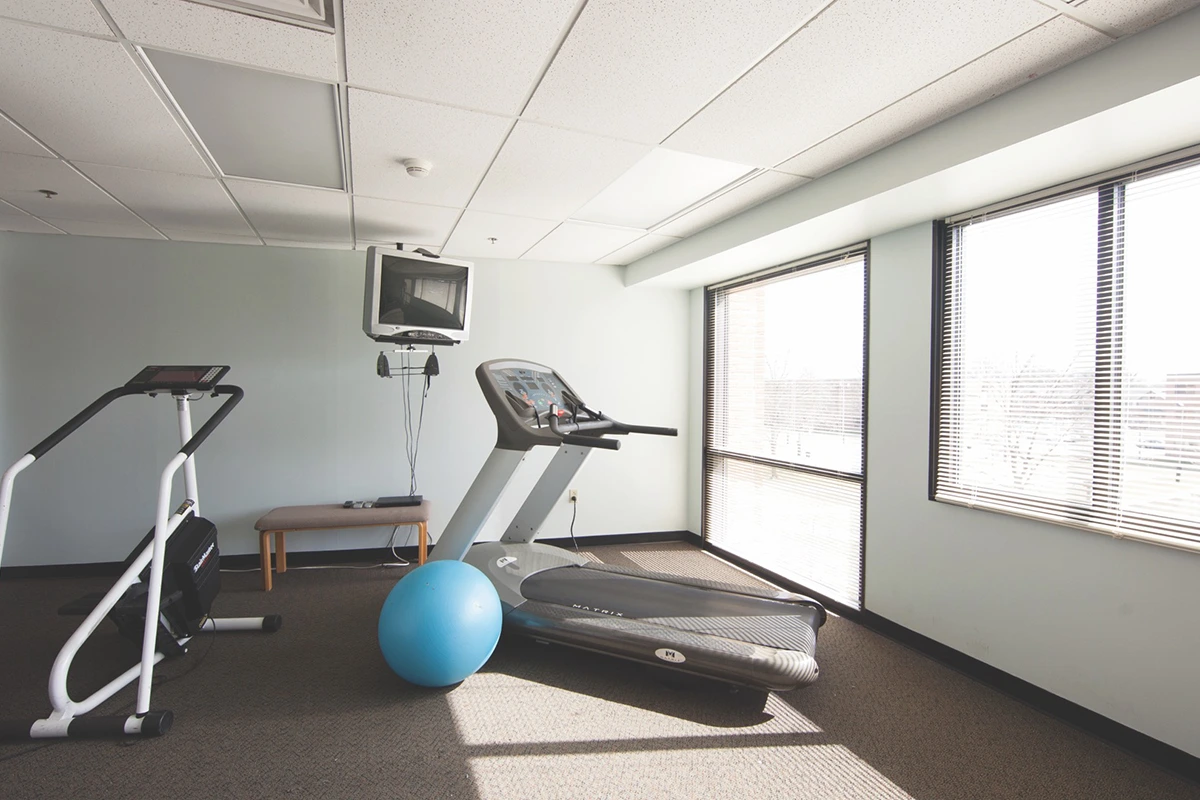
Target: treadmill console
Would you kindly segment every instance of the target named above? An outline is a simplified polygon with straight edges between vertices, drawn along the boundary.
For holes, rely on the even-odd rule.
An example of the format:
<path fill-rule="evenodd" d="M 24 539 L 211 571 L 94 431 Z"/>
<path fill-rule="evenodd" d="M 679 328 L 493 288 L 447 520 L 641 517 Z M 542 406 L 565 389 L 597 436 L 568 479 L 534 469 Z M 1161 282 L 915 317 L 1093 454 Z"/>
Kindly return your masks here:
<path fill-rule="evenodd" d="M 146 391 L 211 391 L 230 370 L 230 366 L 194 365 L 174 365 L 166 366 L 152 365 L 144 368 L 126 383 L 126 387 L 139 387 Z"/>
<path fill-rule="evenodd" d="M 544 417 L 553 405 L 558 411 L 559 417 L 567 414 L 580 403 L 556 374 L 531 364 L 511 366 L 491 370 L 491 374 L 496 384 L 519 416 L 528 418 L 533 425 L 539 417 Z"/>

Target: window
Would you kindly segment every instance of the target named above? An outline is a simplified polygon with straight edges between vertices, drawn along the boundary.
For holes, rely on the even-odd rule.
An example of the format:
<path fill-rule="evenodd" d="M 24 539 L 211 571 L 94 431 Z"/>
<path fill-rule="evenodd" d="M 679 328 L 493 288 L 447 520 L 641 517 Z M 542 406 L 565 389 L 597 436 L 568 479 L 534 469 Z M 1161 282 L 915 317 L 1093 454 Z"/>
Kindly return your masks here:
<path fill-rule="evenodd" d="M 1200 323 L 1194 308 L 1200 293 L 1200 257 L 1191 228 L 1200 217 L 1200 164 L 1194 162 L 1121 175 L 1098 185 L 1002 211 L 949 221 L 944 230 L 937 388 L 934 498 L 1187 549 L 1200 549 Z"/>
<path fill-rule="evenodd" d="M 810 591 L 857 608 L 860 604 L 862 560 L 864 366 L 866 265 L 862 250 L 811 264 L 707 290 L 706 329 L 704 536 L 710 543 Z"/>

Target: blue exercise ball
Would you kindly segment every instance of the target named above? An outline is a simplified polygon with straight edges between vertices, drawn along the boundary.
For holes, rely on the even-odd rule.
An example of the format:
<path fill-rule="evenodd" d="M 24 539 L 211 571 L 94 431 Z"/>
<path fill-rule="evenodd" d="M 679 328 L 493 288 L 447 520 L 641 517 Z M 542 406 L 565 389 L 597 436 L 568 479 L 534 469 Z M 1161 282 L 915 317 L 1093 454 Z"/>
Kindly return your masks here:
<path fill-rule="evenodd" d="M 390 592 L 381 610 L 378 627 L 378 638 L 385 661 L 399 676 L 414 684 L 431 687 L 449 686 L 460 682 L 483 666 L 496 647 L 501 632 L 502 612 L 498 594 L 489 579 L 475 567 L 460 561 L 444 560 L 429 562 L 405 575 Z"/>

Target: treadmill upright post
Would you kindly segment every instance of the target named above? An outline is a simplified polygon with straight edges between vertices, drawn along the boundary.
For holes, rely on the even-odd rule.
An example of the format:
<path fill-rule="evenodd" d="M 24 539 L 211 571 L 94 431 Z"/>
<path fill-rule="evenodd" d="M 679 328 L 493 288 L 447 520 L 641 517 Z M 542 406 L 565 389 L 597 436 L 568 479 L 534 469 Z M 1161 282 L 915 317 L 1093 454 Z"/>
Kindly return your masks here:
<path fill-rule="evenodd" d="M 470 547 L 475 541 L 484 525 L 494 512 L 498 502 L 526 455 L 525 451 L 513 450 L 496 447 L 492 451 L 435 545 L 429 560 L 462 560 Z"/>
<path fill-rule="evenodd" d="M 550 463 L 545 469 L 506 531 L 500 541 L 507 543 L 531 543 L 540 533 L 543 524 L 591 452 L 593 448 L 564 444 L 558 449 Z"/>

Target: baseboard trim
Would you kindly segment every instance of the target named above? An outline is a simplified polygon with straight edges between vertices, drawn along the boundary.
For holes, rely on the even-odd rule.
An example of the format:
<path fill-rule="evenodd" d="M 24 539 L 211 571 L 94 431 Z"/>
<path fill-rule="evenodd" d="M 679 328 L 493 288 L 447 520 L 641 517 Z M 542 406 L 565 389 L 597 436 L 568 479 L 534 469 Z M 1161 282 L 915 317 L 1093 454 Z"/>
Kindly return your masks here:
<path fill-rule="evenodd" d="M 389 547 L 342 550 L 287 550 L 288 566 L 331 566 L 358 563 L 383 563 L 396 561 Z M 43 578 L 115 577 L 121 574 L 122 562 L 103 562 L 99 563 L 26 566 L 11 566 L 0 569 L 0 579 Z M 607 535 L 577 536 L 574 541 L 581 547 L 695 540 L 699 538 L 687 531 L 661 531 Z M 232 570 L 248 570 L 260 567 L 260 557 L 258 553 L 221 555 L 221 567 Z M 415 563 L 418 556 L 416 545 L 396 547 L 396 554 L 405 560 Z M 548 539 L 539 539 L 541 543 L 572 549 L 575 545 L 569 537 Z M 429 548 L 430 555 L 436 550 L 436 544 Z"/>
<path fill-rule="evenodd" d="M 922 653 L 947 666 L 971 677 L 1031 707 L 1145 760 L 1184 779 L 1200 784 L 1200 758 L 1084 707 L 872 612 L 864 609 L 854 620 L 865 627 Z"/>
<path fill-rule="evenodd" d="M 693 534 L 693 538 L 701 547 L 749 572 L 786 589 L 818 599 L 831 611 L 886 637 L 911 648 L 1012 698 L 1191 782 L 1200 783 L 1200 758 L 1050 692 L 866 609 L 857 609 L 823 596 L 699 539 Z"/>

